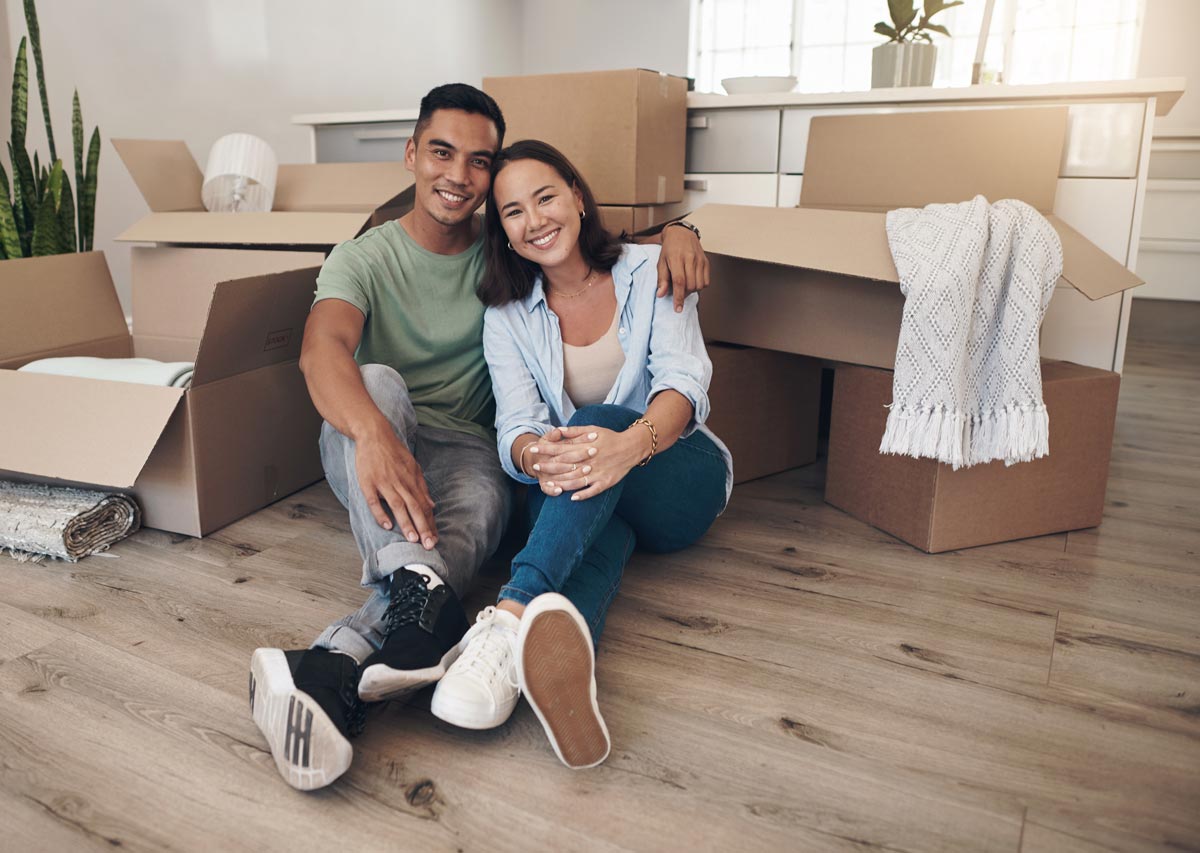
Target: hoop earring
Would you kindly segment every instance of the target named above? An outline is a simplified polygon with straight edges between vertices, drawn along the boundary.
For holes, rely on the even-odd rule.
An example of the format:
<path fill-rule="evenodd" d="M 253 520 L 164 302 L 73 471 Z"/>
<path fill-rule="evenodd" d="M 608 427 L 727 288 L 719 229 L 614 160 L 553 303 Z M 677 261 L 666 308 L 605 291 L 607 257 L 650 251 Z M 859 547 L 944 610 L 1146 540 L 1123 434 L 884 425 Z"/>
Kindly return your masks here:
<path fill-rule="evenodd" d="M 507 244 L 509 250 L 511 251 L 515 251 L 512 245 L 510 240 Z"/>
<path fill-rule="evenodd" d="M 583 220 L 586 216 L 586 211 L 581 211 L 580 214 L 580 219 Z"/>

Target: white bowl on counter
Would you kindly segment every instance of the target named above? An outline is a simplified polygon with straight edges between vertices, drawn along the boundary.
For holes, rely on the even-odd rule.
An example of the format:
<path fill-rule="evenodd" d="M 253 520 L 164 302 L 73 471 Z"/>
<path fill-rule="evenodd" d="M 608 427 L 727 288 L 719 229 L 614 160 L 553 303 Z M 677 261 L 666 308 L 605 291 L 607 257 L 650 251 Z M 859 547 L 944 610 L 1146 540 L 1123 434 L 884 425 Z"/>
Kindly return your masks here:
<path fill-rule="evenodd" d="M 722 85 L 727 93 L 731 95 L 756 94 L 790 92 L 795 88 L 797 81 L 796 76 L 745 76 L 726 78 L 721 81 Z"/>

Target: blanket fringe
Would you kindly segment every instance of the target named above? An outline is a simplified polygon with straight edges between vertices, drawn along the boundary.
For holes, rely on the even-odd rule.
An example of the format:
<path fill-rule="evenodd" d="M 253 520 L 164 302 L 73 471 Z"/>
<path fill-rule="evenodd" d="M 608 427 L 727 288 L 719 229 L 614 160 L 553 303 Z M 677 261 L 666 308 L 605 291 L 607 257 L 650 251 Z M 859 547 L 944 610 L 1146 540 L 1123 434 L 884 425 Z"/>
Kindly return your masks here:
<path fill-rule="evenodd" d="M 970 416 L 942 405 L 921 407 L 891 405 L 879 453 L 936 459 L 957 469 L 1001 459 L 1008 465 L 1025 462 L 1048 455 L 1048 414 L 1044 404 L 1011 404 Z"/>

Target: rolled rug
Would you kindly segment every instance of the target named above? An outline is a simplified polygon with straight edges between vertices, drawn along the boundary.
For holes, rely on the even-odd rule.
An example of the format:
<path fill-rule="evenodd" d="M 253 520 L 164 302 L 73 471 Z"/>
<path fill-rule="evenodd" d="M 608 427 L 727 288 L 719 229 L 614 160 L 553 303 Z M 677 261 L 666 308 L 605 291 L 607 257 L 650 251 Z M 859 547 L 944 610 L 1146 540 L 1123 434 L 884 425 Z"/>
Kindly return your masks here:
<path fill-rule="evenodd" d="M 9 551 L 16 559 L 28 559 L 32 556 L 49 556 L 73 562 L 80 558 L 103 551 L 140 528 L 140 511 L 132 497 L 120 494 L 61 487 L 0 481 L 0 552 Z"/>

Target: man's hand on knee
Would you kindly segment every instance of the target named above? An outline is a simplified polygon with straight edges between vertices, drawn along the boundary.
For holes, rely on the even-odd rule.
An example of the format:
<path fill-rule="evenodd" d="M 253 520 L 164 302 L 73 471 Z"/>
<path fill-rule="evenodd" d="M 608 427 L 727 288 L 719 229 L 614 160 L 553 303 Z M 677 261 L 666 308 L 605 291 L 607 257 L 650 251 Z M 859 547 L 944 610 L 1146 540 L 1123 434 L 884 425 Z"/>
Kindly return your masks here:
<path fill-rule="evenodd" d="M 360 488 L 376 521 L 382 528 L 390 530 L 394 526 L 388 515 L 389 508 L 404 537 L 411 542 L 420 542 L 428 550 L 436 545 L 438 536 L 433 514 L 434 503 L 429 493 L 422 469 L 408 449 L 393 433 L 387 432 L 371 439 L 361 440 L 356 443 L 356 466 Z"/>

